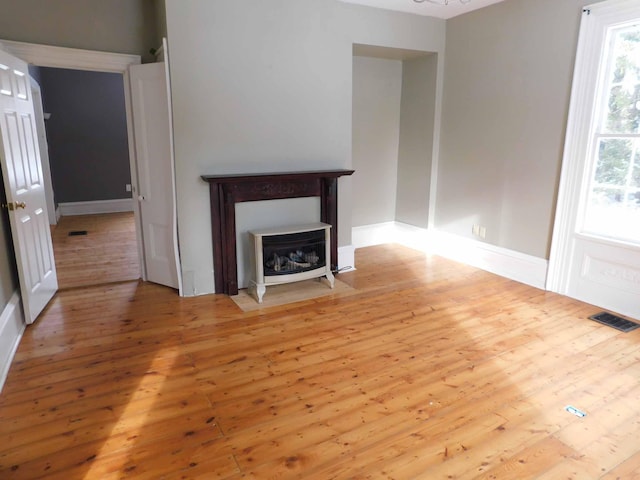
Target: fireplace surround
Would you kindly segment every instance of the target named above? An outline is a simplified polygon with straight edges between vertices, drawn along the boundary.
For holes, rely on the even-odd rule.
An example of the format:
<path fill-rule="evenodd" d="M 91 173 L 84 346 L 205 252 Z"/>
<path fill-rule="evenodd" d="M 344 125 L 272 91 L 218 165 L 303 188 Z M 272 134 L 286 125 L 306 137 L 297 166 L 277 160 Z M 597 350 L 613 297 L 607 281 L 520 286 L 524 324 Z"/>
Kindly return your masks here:
<path fill-rule="evenodd" d="M 238 291 L 235 213 L 235 204 L 240 202 L 307 197 L 320 197 L 320 221 L 331 225 L 330 236 L 330 256 L 332 263 L 337 262 L 338 214 L 338 194 L 337 181 L 339 177 L 353 174 L 354 170 L 335 170 L 309 171 L 252 174 L 204 175 L 202 179 L 210 184 L 211 219 L 214 265 L 215 292 L 236 295 Z M 338 268 L 334 263 L 332 269 Z"/>

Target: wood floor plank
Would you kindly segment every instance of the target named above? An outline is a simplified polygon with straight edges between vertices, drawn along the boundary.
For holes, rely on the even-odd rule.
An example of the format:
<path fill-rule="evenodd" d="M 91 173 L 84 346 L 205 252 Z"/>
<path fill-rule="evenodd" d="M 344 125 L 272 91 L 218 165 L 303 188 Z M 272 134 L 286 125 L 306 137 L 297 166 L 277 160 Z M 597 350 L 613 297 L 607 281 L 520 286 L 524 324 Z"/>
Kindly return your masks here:
<path fill-rule="evenodd" d="M 625 459 L 614 468 L 602 477 L 603 480 L 635 479 L 640 478 L 640 453 L 634 453 L 633 455 Z"/>
<path fill-rule="evenodd" d="M 440 258 L 392 245 L 357 250 L 358 270 L 339 275 L 353 292 L 244 313 L 223 294 L 180 299 L 173 290 L 138 281 L 66 289 L 59 292 L 38 321 L 26 330 L 0 399 L 0 479 L 124 478 L 313 479 L 422 479 L 633 478 L 638 475 L 640 378 L 639 331 L 624 334 L 587 319 L 597 308 Z M 589 412 L 580 419 L 563 410 L 568 403 Z"/>
<path fill-rule="evenodd" d="M 139 279 L 140 275 L 140 268 L 133 212 L 95 215 L 63 216 L 52 230 L 52 238 L 57 271 L 59 288 L 63 289 Z M 69 235 L 69 232 L 87 231 L 86 235 Z"/>

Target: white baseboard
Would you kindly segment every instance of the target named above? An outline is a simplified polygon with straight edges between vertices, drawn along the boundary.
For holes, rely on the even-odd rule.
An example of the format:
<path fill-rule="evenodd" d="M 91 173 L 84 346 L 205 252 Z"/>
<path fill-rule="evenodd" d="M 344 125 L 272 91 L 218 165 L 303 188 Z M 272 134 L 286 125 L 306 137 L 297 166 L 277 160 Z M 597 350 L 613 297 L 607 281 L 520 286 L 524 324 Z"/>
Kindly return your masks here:
<path fill-rule="evenodd" d="M 388 243 L 396 243 L 397 233 L 396 222 L 387 222 L 383 223 L 354 227 L 352 229 L 352 244 L 357 248 L 383 244 Z"/>
<path fill-rule="evenodd" d="M 414 249 L 441 256 L 482 269 L 501 276 L 545 290 L 545 286 L 548 264 L 547 260 L 463 237 L 435 230 L 429 230 L 397 222 L 388 222 L 380 224 L 354 228 L 352 234 L 353 244 L 358 248 L 385 243 L 398 243 Z"/>
<path fill-rule="evenodd" d="M 459 236 L 439 231 L 432 231 L 431 236 L 433 252 L 437 254 L 528 285 L 545 290 L 546 279 L 548 266 L 548 260 Z"/>
<path fill-rule="evenodd" d="M 94 201 L 59 203 L 58 208 L 61 216 L 83 215 L 107 213 L 129 212 L 133 210 L 133 199 L 129 198 L 119 199 Z"/>
<path fill-rule="evenodd" d="M 399 222 L 387 222 L 383 223 L 354 227 L 352 230 L 352 242 L 356 249 L 364 247 L 378 245 L 388 243 L 398 243 L 418 250 L 427 252 L 430 245 L 430 232 L 426 229 Z"/>
<path fill-rule="evenodd" d="M 338 270 L 342 269 L 351 270 L 355 269 L 355 245 L 347 245 L 349 246 L 338 247 Z"/>
<path fill-rule="evenodd" d="M 23 334 L 25 328 L 25 324 L 20 303 L 20 296 L 16 290 L 0 315 L 0 392 L 4 385 L 13 359 Z"/>

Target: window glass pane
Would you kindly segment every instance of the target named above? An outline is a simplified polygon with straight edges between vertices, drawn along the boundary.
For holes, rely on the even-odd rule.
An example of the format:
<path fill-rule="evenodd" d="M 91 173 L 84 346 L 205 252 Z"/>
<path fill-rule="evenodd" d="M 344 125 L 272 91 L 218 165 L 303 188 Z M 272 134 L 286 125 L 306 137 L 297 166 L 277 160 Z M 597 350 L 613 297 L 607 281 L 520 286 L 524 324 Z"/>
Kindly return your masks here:
<path fill-rule="evenodd" d="M 623 186 L 626 184 L 628 174 L 633 150 L 633 142 L 628 139 L 601 139 L 599 143 L 595 180 L 596 184 L 605 184 Z"/>
<path fill-rule="evenodd" d="M 634 187 L 640 188 L 640 164 L 636 163 L 636 164 L 633 170 L 631 185 Z"/>
<path fill-rule="evenodd" d="M 627 138 L 601 138 L 598 142 L 598 147 L 596 153 L 596 163 L 590 186 L 583 227 L 584 232 L 627 241 L 640 242 L 640 158 L 638 151 L 640 140 Z"/>
<path fill-rule="evenodd" d="M 591 191 L 583 228 L 584 232 L 611 238 L 635 242 L 640 242 L 640 191 L 628 192 L 623 188 L 608 188 L 596 187 Z"/>
<path fill-rule="evenodd" d="M 596 133 L 596 147 L 590 160 L 591 170 L 587 193 L 587 199 L 581 231 L 587 233 L 609 238 L 640 243 L 640 24 L 628 25 L 609 29 L 609 40 L 603 74 L 606 82 L 603 86 L 604 97 L 598 125 L 603 129 Z"/>
<path fill-rule="evenodd" d="M 610 83 L 604 131 L 608 133 L 638 133 L 640 125 L 640 25 L 616 30 L 612 36 L 611 49 L 612 61 L 608 78 Z"/>

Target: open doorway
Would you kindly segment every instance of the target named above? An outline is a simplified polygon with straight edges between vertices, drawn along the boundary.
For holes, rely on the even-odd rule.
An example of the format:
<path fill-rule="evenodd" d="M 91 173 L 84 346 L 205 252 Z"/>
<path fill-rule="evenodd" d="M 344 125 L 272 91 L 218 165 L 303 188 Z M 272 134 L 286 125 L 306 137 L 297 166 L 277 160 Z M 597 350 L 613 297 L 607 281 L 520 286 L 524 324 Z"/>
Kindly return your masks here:
<path fill-rule="evenodd" d="M 175 289 L 182 294 L 179 254 L 177 240 L 177 221 L 170 99 L 171 98 L 168 65 L 166 61 L 141 65 L 140 56 L 73 49 L 1 40 L 3 47 L 14 56 L 36 66 L 96 72 L 109 72 L 119 74 L 124 86 L 124 96 L 131 180 L 137 249 L 140 266 L 140 276 L 143 280 L 161 284 Z M 163 38 L 162 53 L 166 59 L 167 44 Z"/>
<path fill-rule="evenodd" d="M 140 275 L 140 264 L 136 240 L 136 224 L 133 212 L 131 169 L 127 131 L 123 74 L 31 66 L 30 73 L 40 86 L 43 103 L 52 192 L 55 199 L 55 218 L 51 218 L 53 243 L 60 288 L 70 288 L 138 279 Z"/>

